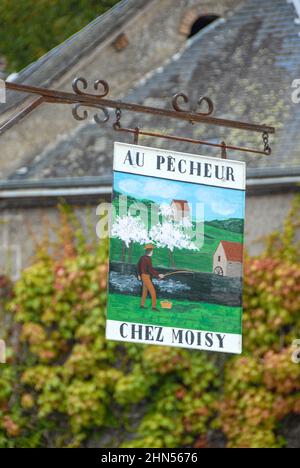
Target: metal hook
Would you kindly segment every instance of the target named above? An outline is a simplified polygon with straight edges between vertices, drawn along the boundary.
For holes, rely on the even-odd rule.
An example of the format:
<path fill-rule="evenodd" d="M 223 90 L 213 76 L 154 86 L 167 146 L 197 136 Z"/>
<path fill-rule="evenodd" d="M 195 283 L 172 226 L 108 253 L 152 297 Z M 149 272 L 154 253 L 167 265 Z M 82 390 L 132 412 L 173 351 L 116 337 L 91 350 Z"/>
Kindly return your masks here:
<path fill-rule="evenodd" d="M 262 136 L 264 145 L 264 153 L 267 155 L 271 155 L 272 153 L 272 149 L 269 143 L 269 136 L 268 132 L 264 132 Z"/>
<path fill-rule="evenodd" d="M 227 152 L 227 147 L 225 142 L 224 141 L 220 144 L 222 145 L 221 152 L 221 158 L 224 159 L 228 159 Z"/>
<path fill-rule="evenodd" d="M 134 144 L 137 145 L 138 145 L 139 142 L 140 128 L 138 127 L 135 128 L 134 139 Z"/>
<path fill-rule="evenodd" d="M 121 129 L 121 122 L 122 112 L 120 108 L 117 108 L 116 111 L 116 120 L 114 124 L 113 125 L 114 130 L 117 131 Z"/>

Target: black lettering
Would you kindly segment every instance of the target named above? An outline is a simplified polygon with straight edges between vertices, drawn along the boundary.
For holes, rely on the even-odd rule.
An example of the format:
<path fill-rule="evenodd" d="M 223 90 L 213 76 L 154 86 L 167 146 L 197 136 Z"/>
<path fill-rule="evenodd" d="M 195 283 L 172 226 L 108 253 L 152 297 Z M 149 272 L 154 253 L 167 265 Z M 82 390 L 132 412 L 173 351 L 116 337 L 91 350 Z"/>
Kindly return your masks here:
<path fill-rule="evenodd" d="M 197 344 L 198 346 L 202 346 L 202 334 L 203 333 L 199 332 L 197 334 Z"/>
<path fill-rule="evenodd" d="M 140 154 L 140 152 L 137 152 L 136 157 L 136 162 L 137 166 L 142 167 L 144 166 L 144 153 Z M 141 161 L 140 158 L 140 157 L 142 157 Z"/>
<path fill-rule="evenodd" d="M 213 345 L 213 334 L 211 333 L 206 333 L 205 338 L 205 343 L 207 347 L 211 348 Z"/>
<path fill-rule="evenodd" d="M 205 163 L 205 172 L 204 176 L 208 178 L 211 178 L 212 176 L 212 164 Z"/>
<path fill-rule="evenodd" d="M 196 171 L 196 175 L 201 176 L 201 163 L 192 161 L 190 161 L 190 175 L 195 175 L 195 171 Z"/>
<path fill-rule="evenodd" d="M 156 331 L 157 329 L 158 331 L 156 339 L 157 342 L 164 342 L 163 332 L 163 328 L 161 327 L 156 327 Z"/>
<path fill-rule="evenodd" d="M 234 169 L 231 167 L 227 167 L 227 179 L 229 182 L 230 178 L 233 182 L 235 182 L 234 173 Z"/>
<path fill-rule="evenodd" d="M 219 346 L 220 344 L 219 348 L 222 349 L 224 348 L 224 341 L 226 337 L 226 335 L 223 335 L 223 336 L 219 334 L 216 334 L 217 337 L 219 341 Z"/>
<path fill-rule="evenodd" d="M 224 166 L 218 167 L 220 166 L 216 166 L 216 178 L 220 180 L 224 180 L 225 176 L 225 168 Z M 220 172 L 221 168 L 222 170 L 221 175 Z"/>
<path fill-rule="evenodd" d="M 161 170 L 161 165 L 165 163 L 165 157 L 161 156 L 157 156 L 157 170 Z"/>
<path fill-rule="evenodd" d="M 148 341 L 154 341 L 154 337 L 152 333 L 153 333 L 153 326 L 146 326 L 145 329 L 145 339 Z"/>
<path fill-rule="evenodd" d="M 126 339 L 128 336 L 128 334 L 125 334 L 124 331 L 124 327 L 128 327 L 128 324 L 127 323 L 123 323 L 120 327 L 120 334 L 123 339 Z"/>
<path fill-rule="evenodd" d="M 192 345 L 193 345 L 195 339 L 194 334 L 191 330 L 188 330 L 186 333 L 186 340 L 187 344 L 191 346 Z"/>
<path fill-rule="evenodd" d="M 133 166 L 133 162 L 131 154 L 131 153 L 130 149 L 127 154 L 123 164 L 125 165 L 128 160 L 128 162 L 129 164 Z"/>
<path fill-rule="evenodd" d="M 186 172 L 186 161 L 184 160 L 180 160 L 178 164 L 178 168 L 180 173 L 185 174 Z M 183 163 L 185 167 L 185 170 L 183 170 Z"/>
<path fill-rule="evenodd" d="M 175 172 L 175 168 L 174 161 L 175 163 L 175 158 L 171 157 L 168 157 L 168 171 L 171 172 Z"/>
<path fill-rule="evenodd" d="M 183 332 L 182 330 L 178 330 L 177 333 L 173 328 L 172 333 L 172 341 L 173 343 L 177 341 L 181 344 L 183 344 Z"/>
<path fill-rule="evenodd" d="M 131 339 L 136 339 L 136 334 L 138 334 L 138 339 L 141 340 L 143 339 L 143 327 L 144 326 L 140 325 L 137 326 L 133 324 L 131 327 Z"/>

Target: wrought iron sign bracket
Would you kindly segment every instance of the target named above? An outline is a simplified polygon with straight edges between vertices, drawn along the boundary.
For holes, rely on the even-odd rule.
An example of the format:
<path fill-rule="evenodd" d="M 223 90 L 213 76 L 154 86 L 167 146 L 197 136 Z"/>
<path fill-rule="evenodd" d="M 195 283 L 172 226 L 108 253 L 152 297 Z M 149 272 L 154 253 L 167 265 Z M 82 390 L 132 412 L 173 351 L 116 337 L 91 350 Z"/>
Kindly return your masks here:
<path fill-rule="evenodd" d="M 212 116 L 214 109 L 214 102 L 208 97 L 202 97 L 197 101 L 195 106 L 191 105 L 188 95 L 182 92 L 175 95 L 172 100 L 172 109 L 165 109 L 146 106 L 107 99 L 109 92 L 109 84 L 103 80 L 95 81 L 93 87 L 98 94 L 87 93 L 88 83 L 85 79 L 80 77 L 73 80 L 72 86 L 73 93 L 54 90 L 9 82 L 5 83 L 6 89 L 12 91 L 38 96 L 35 100 L 3 124 L 0 128 L 0 136 L 18 121 L 44 103 L 51 103 L 72 105 L 72 113 L 74 118 L 79 121 L 87 120 L 89 116 L 88 108 L 98 110 L 94 115 L 94 121 L 99 125 L 107 123 L 110 118 L 109 108 L 116 111 L 116 121 L 113 125 L 114 130 L 134 134 L 134 142 L 138 143 L 140 135 L 196 144 L 220 148 L 222 157 L 227 158 L 227 150 L 232 150 L 263 155 L 270 155 L 272 151 L 269 142 L 269 135 L 275 133 L 275 128 L 270 126 L 217 118 Z M 200 123 L 228 128 L 261 133 L 263 138 L 263 150 L 227 145 L 223 140 L 220 144 L 148 131 L 144 131 L 137 127 L 133 129 L 121 127 L 121 121 L 122 111 L 126 111 L 185 121 L 194 124 Z"/>

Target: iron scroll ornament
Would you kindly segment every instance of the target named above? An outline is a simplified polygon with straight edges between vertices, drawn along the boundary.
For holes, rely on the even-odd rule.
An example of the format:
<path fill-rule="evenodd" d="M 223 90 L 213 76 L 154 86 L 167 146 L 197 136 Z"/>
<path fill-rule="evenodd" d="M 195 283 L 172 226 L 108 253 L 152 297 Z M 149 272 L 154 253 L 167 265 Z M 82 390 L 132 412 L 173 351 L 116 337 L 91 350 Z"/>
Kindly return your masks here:
<path fill-rule="evenodd" d="M 213 114 L 214 110 L 214 102 L 208 97 L 204 96 L 199 98 L 195 106 L 192 105 L 188 96 L 183 91 L 175 95 L 172 100 L 173 109 L 177 112 L 187 112 L 189 111 L 202 116 L 209 116 Z M 79 109 L 86 107 L 92 107 L 100 110 L 105 116 L 101 119 L 98 114 L 94 114 L 94 121 L 100 125 L 107 123 L 109 121 L 110 117 L 108 109 L 100 105 L 87 106 L 84 104 L 78 103 L 73 106 L 72 113 L 74 118 L 79 121 L 87 120 L 89 114 L 86 108 L 80 116 Z M 76 95 L 94 96 L 95 95 L 84 91 L 88 89 L 88 83 L 86 79 L 82 77 L 78 77 L 73 80 L 72 85 L 72 89 Z M 108 95 L 110 90 L 109 85 L 105 80 L 96 80 L 93 87 L 97 92 L 101 86 L 103 90 L 102 94 L 97 94 L 97 97 L 104 98 Z M 182 103 L 179 101 L 182 101 L 186 104 L 190 104 L 189 109 L 182 108 Z M 207 108 L 206 112 L 199 110 L 206 104 Z"/>
<path fill-rule="evenodd" d="M 237 129 L 241 131 L 248 131 L 271 135 L 275 134 L 276 130 L 273 126 L 269 126 L 258 123 L 252 123 L 216 117 L 197 112 L 197 113 L 187 111 L 181 108 L 180 102 L 178 102 L 179 96 L 174 99 L 175 109 L 160 108 L 129 102 L 116 101 L 111 99 L 104 99 L 100 96 L 96 94 L 88 94 L 82 90 L 82 85 L 86 90 L 87 85 L 84 79 L 77 79 L 74 84 L 75 93 L 28 85 L 15 82 L 5 81 L 5 88 L 10 91 L 36 96 L 36 98 L 20 111 L 3 123 L 0 127 L 0 136 L 9 129 L 21 119 L 35 110 L 44 103 L 72 105 L 80 104 L 86 107 L 95 108 L 108 109 L 119 109 L 131 112 L 156 116 L 188 122 L 205 124 L 219 127 Z M 102 95 L 107 94 L 109 85 L 105 84 Z M 104 81 L 99 81 L 93 86 L 98 89 L 100 82 L 103 86 Z M 180 95 L 185 102 L 189 97 Z M 241 148 L 231 148 L 236 150 L 245 151 Z M 211 103 L 207 113 L 212 111 Z M 204 99 L 201 98 L 198 102 L 203 103 Z M 204 100 L 209 104 L 208 97 Z"/>
<path fill-rule="evenodd" d="M 249 148 L 236 147 L 226 145 L 225 142 L 218 144 L 180 137 L 176 137 L 143 131 L 138 127 L 134 129 L 122 128 L 121 123 L 122 112 L 121 107 L 122 103 L 105 100 L 104 106 L 95 102 L 88 104 L 81 102 L 74 103 L 72 111 L 73 116 L 76 120 L 81 121 L 88 119 L 89 113 L 87 109 L 80 113 L 81 108 L 90 108 L 99 109 L 103 114 L 102 120 L 98 113 L 94 114 L 94 120 L 96 124 L 101 125 L 107 123 L 110 119 L 110 114 L 107 108 L 111 103 L 116 110 L 116 121 L 113 125 L 114 130 L 121 131 L 134 134 L 134 143 L 138 145 L 139 136 L 141 135 L 157 137 L 205 145 L 218 147 L 222 149 L 221 157 L 227 160 L 227 149 L 235 150 L 259 154 L 270 155 L 272 150 L 269 144 L 269 134 L 267 130 L 264 131 L 263 136 L 264 150 L 260 151 Z M 210 118 L 214 111 L 214 103 L 209 97 L 203 96 L 195 101 L 190 99 L 188 95 L 184 92 L 180 92 L 175 95 L 172 100 L 172 106 L 176 113 L 189 114 L 190 118 L 190 123 L 193 124 L 197 121 L 197 116 Z M 103 80 L 96 80 L 93 87 L 96 92 L 102 86 L 102 94 L 92 94 L 85 91 L 88 89 L 88 83 L 86 79 L 81 76 L 73 80 L 72 85 L 75 95 L 103 99 L 108 95 L 110 89 L 108 83 Z M 155 110 L 157 109 L 147 108 L 140 106 L 143 111 Z M 135 106 L 127 104 L 129 110 Z M 115 108 L 115 104 L 121 105 Z M 187 106 L 184 109 L 183 105 Z"/>
<path fill-rule="evenodd" d="M 186 112 L 188 111 L 193 112 L 199 115 L 208 116 L 212 115 L 214 111 L 214 103 L 209 97 L 203 96 L 199 98 L 195 106 L 192 105 L 189 98 L 184 92 L 180 92 L 175 95 L 172 100 L 172 104 L 175 111 L 180 112 Z M 188 110 L 181 107 L 181 105 L 180 101 L 182 101 L 186 104 L 190 104 L 190 108 Z M 201 112 L 197 109 L 201 109 L 204 103 L 205 104 L 207 105 L 207 111 L 205 112 Z"/>
<path fill-rule="evenodd" d="M 103 118 L 99 118 L 99 114 L 94 114 L 94 120 L 96 124 L 101 125 L 109 121 L 110 115 L 108 109 L 100 105 L 87 106 L 84 104 L 78 103 L 73 106 L 72 113 L 73 117 L 78 121 L 82 121 L 87 119 L 89 115 L 88 111 L 85 108 L 83 112 L 80 116 L 79 109 L 86 107 L 92 107 L 100 110 L 103 114 Z M 84 78 L 80 77 L 74 79 L 72 83 L 72 88 L 75 93 L 79 95 L 93 96 L 92 94 L 82 91 L 84 90 L 88 89 L 88 81 Z M 96 80 L 94 83 L 94 87 L 95 91 L 98 91 L 99 87 L 102 86 L 103 90 L 102 94 L 96 94 L 100 98 L 105 98 L 109 93 L 110 88 L 107 82 L 103 80 Z M 82 90 L 81 87 L 84 89 Z"/>

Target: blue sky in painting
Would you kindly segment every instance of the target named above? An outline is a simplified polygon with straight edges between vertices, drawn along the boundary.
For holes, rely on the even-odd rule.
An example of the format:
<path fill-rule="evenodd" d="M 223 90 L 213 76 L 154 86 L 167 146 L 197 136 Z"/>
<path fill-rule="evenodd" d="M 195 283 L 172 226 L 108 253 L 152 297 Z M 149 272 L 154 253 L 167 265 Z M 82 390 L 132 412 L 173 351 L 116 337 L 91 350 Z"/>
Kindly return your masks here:
<path fill-rule="evenodd" d="M 236 190 L 192 184 L 185 182 L 166 180 L 136 175 L 114 172 L 114 186 L 115 190 L 125 195 L 129 195 L 140 200 L 145 199 L 150 200 L 158 204 L 166 203 L 169 204 L 175 199 L 184 200 L 188 201 L 193 213 L 193 218 L 196 218 L 196 208 L 197 204 L 204 203 L 205 221 L 218 220 L 224 220 L 232 218 L 239 218 L 244 219 L 245 213 L 245 191 Z"/>

